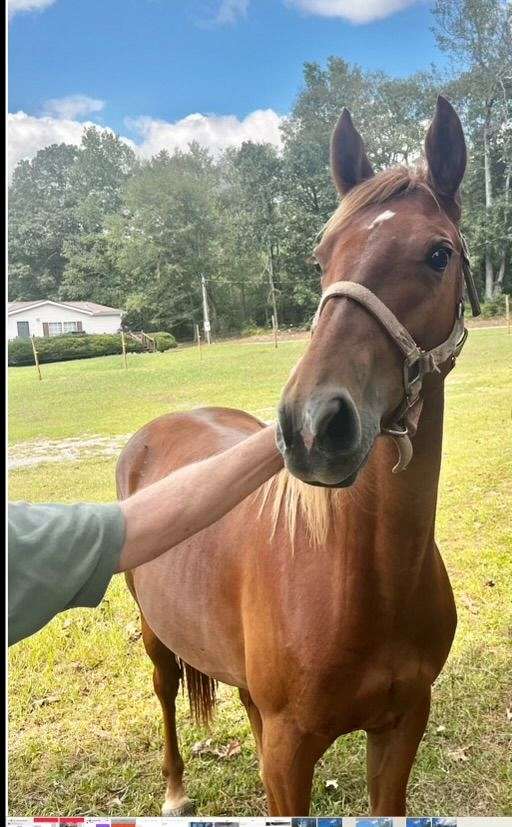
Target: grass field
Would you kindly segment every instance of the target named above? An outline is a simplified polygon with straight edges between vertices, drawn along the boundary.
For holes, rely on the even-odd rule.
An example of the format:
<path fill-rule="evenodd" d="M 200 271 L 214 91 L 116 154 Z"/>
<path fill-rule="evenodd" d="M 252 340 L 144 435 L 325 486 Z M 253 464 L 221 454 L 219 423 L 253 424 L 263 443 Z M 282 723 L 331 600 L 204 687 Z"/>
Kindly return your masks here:
<path fill-rule="evenodd" d="M 511 439 L 512 337 L 498 329 L 473 331 L 456 370 L 448 377 L 445 445 L 438 516 L 437 537 L 452 580 L 458 606 L 459 626 L 449 661 L 435 687 L 431 717 L 411 779 L 408 804 L 412 815 L 512 815 L 511 721 L 512 693 L 512 544 L 511 537 L 512 465 Z M 138 636 L 137 614 L 121 578 L 115 578 L 100 609 L 64 613 L 38 634 L 11 649 L 9 662 L 10 722 L 9 812 L 13 815 L 158 815 L 164 789 L 160 773 L 162 733 L 160 711 L 152 690 L 150 665 Z M 130 355 L 128 371 L 123 371 L 120 356 L 43 366 L 44 381 L 38 383 L 34 368 L 9 369 L 9 440 L 14 456 L 42 450 L 47 460 L 41 464 L 18 468 L 10 474 L 10 498 L 36 501 L 113 500 L 115 456 L 78 450 L 96 437 L 118 438 L 116 446 L 148 420 L 164 412 L 208 404 L 240 407 L 271 420 L 283 382 L 306 344 L 294 340 L 275 349 L 270 344 L 223 344 L 204 349 L 202 362 L 194 349 L 147 355 Z M 179 724 L 189 788 L 201 815 L 260 815 L 265 809 L 250 730 L 234 690 L 223 688 L 216 718 L 209 734 L 191 725 L 185 700 L 179 704 Z M 358 733 L 339 740 L 325 755 L 316 772 L 313 800 L 314 815 L 367 812 L 363 736 Z M 193 742 L 208 737 L 219 747 L 239 740 L 242 750 L 229 760 L 191 754 Z M 78 448 L 71 460 L 66 446 L 73 437 Z"/>

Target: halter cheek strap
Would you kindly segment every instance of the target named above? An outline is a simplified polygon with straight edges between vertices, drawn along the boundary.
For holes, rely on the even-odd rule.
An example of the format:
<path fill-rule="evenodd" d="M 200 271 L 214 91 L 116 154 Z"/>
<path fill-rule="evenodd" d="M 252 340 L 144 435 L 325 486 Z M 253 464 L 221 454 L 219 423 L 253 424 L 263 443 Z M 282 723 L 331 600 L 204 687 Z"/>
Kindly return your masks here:
<path fill-rule="evenodd" d="M 464 235 L 460 233 L 462 268 L 465 285 L 472 312 L 473 317 L 480 316 L 481 310 L 478 294 L 472 273 L 467 243 Z"/>
<path fill-rule="evenodd" d="M 414 454 L 410 437 L 415 433 L 421 412 L 422 402 L 420 395 L 424 376 L 429 373 L 440 372 L 440 367 L 451 360 L 453 366 L 467 338 L 467 331 L 464 326 L 464 305 L 461 297 L 457 305 L 456 319 L 448 338 L 438 346 L 427 351 L 419 347 L 406 329 L 387 306 L 371 291 L 363 285 L 348 281 L 337 281 L 329 286 L 323 293 L 311 327 L 313 334 L 325 304 L 331 299 L 339 297 L 348 298 L 362 306 L 376 319 L 403 354 L 403 379 L 404 397 L 390 424 L 381 428 L 381 433 L 391 436 L 397 445 L 399 458 L 393 469 L 394 473 L 405 470 Z M 474 316 L 478 315 L 480 311 L 476 290 L 471 275 L 465 242 L 462 239 L 462 255 L 464 276 Z"/>

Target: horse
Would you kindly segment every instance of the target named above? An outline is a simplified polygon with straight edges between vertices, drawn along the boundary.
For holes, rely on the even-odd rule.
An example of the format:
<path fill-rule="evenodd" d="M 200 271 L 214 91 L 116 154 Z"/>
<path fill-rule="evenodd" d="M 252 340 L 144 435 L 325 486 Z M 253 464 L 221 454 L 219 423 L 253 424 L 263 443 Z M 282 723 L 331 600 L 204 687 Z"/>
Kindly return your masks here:
<path fill-rule="evenodd" d="M 325 227 L 314 255 L 321 268 L 323 293 L 309 346 L 287 380 L 278 409 L 278 442 L 286 462 L 283 470 L 214 525 L 127 575 L 128 585 L 140 609 L 144 646 L 154 665 L 154 689 L 162 707 L 165 733 L 164 775 L 167 783 L 162 813 L 175 816 L 192 812 L 193 804 L 186 793 L 176 727 L 175 698 L 182 679 L 197 717 L 208 720 L 214 706 L 217 681 L 237 687 L 254 735 L 270 816 L 303 816 L 309 813 L 314 766 L 337 737 L 358 729 L 367 733 L 367 783 L 373 816 L 405 815 L 407 781 L 428 719 L 432 685 L 446 663 L 456 628 L 456 610 L 449 579 L 434 538 L 443 426 L 444 381 L 464 341 L 463 275 L 470 287 L 467 253 L 459 228 L 461 211 L 459 190 L 466 164 L 465 140 L 459 118 L 447 100 L 440 96 L 425 141 L 425 162 L 416 168 L 396 167 L 375 174 L 349 112 L 344 109 L 331 138 L 331 170 L 342 201 Z M 227 408 L 205 408 L 163 416 L 139 429 L 123 450 L 117 466 L 118 497 L 124 498 L 179 468 L 230 447 L 266 425 L 246 412 Z"/>

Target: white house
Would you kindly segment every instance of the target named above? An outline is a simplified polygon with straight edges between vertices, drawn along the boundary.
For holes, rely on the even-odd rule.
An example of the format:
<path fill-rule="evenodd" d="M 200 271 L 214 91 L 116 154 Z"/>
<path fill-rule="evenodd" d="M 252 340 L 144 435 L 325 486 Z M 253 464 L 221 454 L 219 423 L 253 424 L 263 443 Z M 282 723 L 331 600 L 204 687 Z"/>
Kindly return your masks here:
<path fill-rule="evenodd" d="M 41 337 L 60 335 L 64 333 L 81 331 L 92 334 L 118 332 L 121 326 L 122 310 L 101 305 L 93 302 L 77 301 L 58 302 L 52 300 L 16 301 L 8 304 L 8 340 L 19 337 L 27 338 L 33 335 Z"/>

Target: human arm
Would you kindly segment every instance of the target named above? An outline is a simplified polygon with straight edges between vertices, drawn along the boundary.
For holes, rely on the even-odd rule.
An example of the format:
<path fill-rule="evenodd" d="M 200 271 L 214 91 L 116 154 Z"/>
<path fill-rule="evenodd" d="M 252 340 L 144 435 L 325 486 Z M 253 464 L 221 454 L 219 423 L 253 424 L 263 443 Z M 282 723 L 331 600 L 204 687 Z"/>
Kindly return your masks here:
<path fill-rule="evenodd" d="M 224 452 L 197 463 L 182 468 L 117 504 L 47 504 L 10 503 L 8 514 L 8 570 L 9 646 L 39 630 L 58 613 L 72 607 L 91 607 L 99 604 L 114 573 L 134 568 L 156 557 L 219 519 L 282 467 L 282 459 L 275 444 L 275 428 L 271 425 Z"/>
<path fill-rule="evenodd" d="M 158 482 L 141 490 L 120 503 L 125 519 L 126 531 L 125 540 L 120 557 L 118 571 L 129 570 L 149 561 L 215 522 L 223 516 L 283 467 L 283 461 L 275 441 L 275 426 L 268 426 L 229 449 L 199 462 L 182 467 Z"/>

